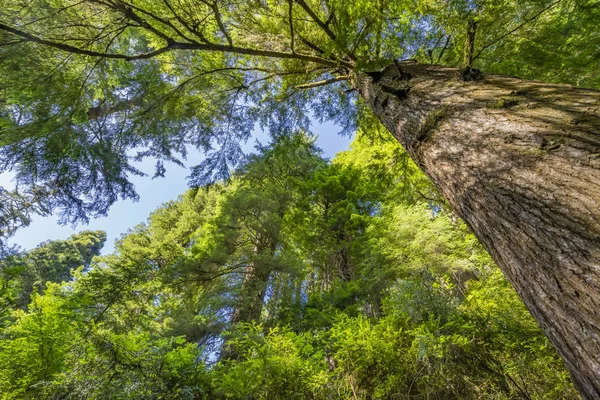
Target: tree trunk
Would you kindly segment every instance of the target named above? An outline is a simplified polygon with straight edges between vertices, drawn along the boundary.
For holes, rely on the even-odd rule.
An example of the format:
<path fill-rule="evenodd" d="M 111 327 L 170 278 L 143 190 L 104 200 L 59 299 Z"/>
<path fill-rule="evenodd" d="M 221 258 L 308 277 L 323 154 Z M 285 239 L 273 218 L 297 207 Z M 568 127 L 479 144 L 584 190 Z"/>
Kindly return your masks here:
<path fill-rule="evenodd" d="M 600 399 L 600 92 L 596 91 L 490 75 L 472 83 L 459 80 L 455 69 L 403 63 L 387 68 L 384 72 L 360 76 L 356 83 L 361 95 L 379 119 L 400 142 L 413 159 L 432 180 L 454 209 L 466 222 L 505 274 L 566 363 L 576 387 L 586 399 Z"/>
<path fill-rule="evenodd" d="M 257 267 L 254 263 L 250 263 L 247 268 L 240 290 L 240 295 L 237 301 L 237 305 L 234 310 L 230 321 L 232 326 L 242 323 L 247 323 L 260 322 L 267 286 L 268 286 L 269 274 Z M 220 360 L 232 360 L 237 359 L 240 355 L 235 347 L 230 342 L 230 337 L 225 335 L 219 356 Z"/>
<path fill-rule="evenodd" d="M 238 306 L 234 311 L 231 321 L 231 324 L 259 322 L 261 316 L 270 275 L 268 271 L 264 271 L 253 264 L 250 264 L 246 273 L 242 287 Z"/>

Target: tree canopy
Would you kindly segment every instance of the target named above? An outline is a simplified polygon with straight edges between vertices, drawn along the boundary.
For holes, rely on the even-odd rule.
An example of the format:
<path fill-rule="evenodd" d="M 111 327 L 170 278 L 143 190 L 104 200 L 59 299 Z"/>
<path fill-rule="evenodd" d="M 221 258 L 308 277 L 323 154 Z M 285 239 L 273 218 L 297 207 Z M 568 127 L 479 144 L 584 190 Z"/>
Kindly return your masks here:
<path fill-rule="evenodd" d="M 551 353 L 526 340 L 537 337 L 522 315 L 510 332 L 529 332 L 519 343 L 548 362 L 556 381 L 541 381 L 527 361 L 505 370 L 508 348 L 465 350 L 464 328 L 485 329 L 469 318 L 477 314 L 475 277 L 492 299 L 500 287 L 481 251 L 446 206 L 441 195 L 471 229 L 505 273 L 564 360 L 579 391 L 590 399 L 600 397 L 600 357 L 598 242 L 600 238 L 598 163 L 600 60 L 598 49 L 599 0 L 353 0 L 157 0 L 8 0 L 0 10 L 0 173 L 13 173 L 15 188 L 0 188 L 0 252 L 10 267 L 14 261 L 32 276 L 16 280 L 8 271 L 2 321 L 14 321 L 6 330 L 5 354 L 45 354 L 52 358 L 26 373 L 3 360 L 11 393 L 74 393 L 81 397 L 94 396 L 94 382 L 114 386 L 114 397 L 123 397 L 120 387 L 130 388 L 133 397 L 179 388 L 196 396 L 263 397 L 342 392 L 348 397 L 400 396 L 398 392 L 443 398 L 495 393 L 499 396 L 550 396 L 553 390 L 571 393 Z M 59 214 L 62 223 L 76 224 L 105 214 L 116 200 L 139 198 L 130 177 L 147 173 L 134 167 L 134 161 L 150 157 L 157 162 L 153 177 L 163 177 L 167 163 L 182 164 L 191 148 L 202 150 L 207 157 L 190 168 L 190 193 L 158 210 L 148 222 L 124 236 L 116 254 L 89 262 L 92 252 L 73 245 L 51 245 L 51 252 L 72 254 L 64 259 L 45 261 L 4 245 L 7 237 L 37 214 Z M 442 362 L 413 363 L 413 375 L 387 365 L 373 376 L 377 362 L 358 366 L 338 321 L 348 321 L 352 332 L 373 329 L 393 332 L 376 353 L 422 354 L 432 342 Z M 333 121 L 343 134 L 359 133 L 355 149 L 329 164 L 316 153 L 309 128 L 314 121 Z M 244 155 L 240 147 L 258 128 L 268 131 L 273 142 L 253 156 Z M 307 381 L 281 379 L 264 362 L 276 347 L 274 363 Z M 382 122 L 413 160 L 393 146 L 378 123 Z M 104 240 L 100 233 L 88 233 L 83 241 L 93 248 Z M 163 369 L 189 372 L 188 378 L 161 375 Z M 247 372 L 275 374 L 264 379 L 244 378 Z M 75 264 L 83 265 L 69 281 L 65 272 Z M 436 376 L 452 377 L 449 387 L 435 382 Z M 27 334 L 49 330 L 28 344 Z M 440 194 L 417 172 L 420 168 L 433 182 Z M 221 387 L 229 380 L 249 387 Z M 95 382 L 81 378 L 89 370 Z M 42 316 L 45 309 L 58 319 Z M 65 366 L 81 368 L 71 374 Z"/>
<path fill-rule="evenodd" d="M 597 50 L 599 7 L 595 0 L 468 1 L 390 0 L 357 1 L 315 0 L 264 1 L 99 0 L 5 1 L 0 12 L 0 70 L 2 75 L 0 109 L 0 172 L 15 172 L 17 190 L 0 189 L 2 237 L 28 222 L 32 213 L 58 212 L 65 224 L 103 215 L 118 198 L 138 199 L 129 177 L 143 174 L 131 162 L 148 156 L 156 159 L 155 177 L 163 175 L 165 161 L 180 163 L 192 146 L 206 151 L 207 159 L 191 169 L 190 184 L 197 187 L 226 177 L 243 157 L 239 144 L 249 138 L 255 128 L 266 128 L 274 136 L 309 128 L 311 118 L 337 122 L 342 133 L 353 133 L 365 109 L 353 90 L 359 74 L 375 71 L 397 59 L 414 58 L 422 62 L 462 66 L 468 19 L 476 29 L 471 54 L 472 64 L 490 73 L 504 73 L 553 82 L 600 87 L 597 73 L 600 56 Z"/>
<path fill-rule="evenodd" d="M 355 399 L 446 399 L 577 398 L 564 365 L 513 290 L 472 234 L 436 198 L 435 190 L 382 127 L 377 133 L 360 131 L 349 151 L 341 153 L 330 162 L 322 159 L 310 136 L 303 134 L 284 136 L 261 148 L 225 183 L 194 189 L 157 209 L 146 221 L 123 236 L 114 254 L 89 259 L 103 242 L 101 233 L 84 232 L 65 242 L 51 242 L 17 257 L 43 276 L 71 267 L 72 276 L 60 275 L 63 279 L 45 279 L 25 303 L 15 303 L 10 291 L 3 291 L 4 326 L 0 336 L 0 392 L 5 399 L 43 398 L 87 399 L 104 398 L 256 399 L 293 398 L 318 399 L 344 398 Z M 2 263 L 3 288 L 20 288 L 21 276 L 8 274 L 15 260 L 7 259 Z M 62 260 L 59 268 L 47 259 Z"/>

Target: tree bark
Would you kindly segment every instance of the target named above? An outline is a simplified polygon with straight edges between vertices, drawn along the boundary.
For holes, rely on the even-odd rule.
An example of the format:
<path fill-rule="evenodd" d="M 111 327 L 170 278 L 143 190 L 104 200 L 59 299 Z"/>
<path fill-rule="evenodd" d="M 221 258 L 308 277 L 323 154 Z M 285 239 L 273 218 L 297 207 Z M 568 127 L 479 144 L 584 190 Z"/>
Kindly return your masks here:
<path fill-rule="evenodd" d="M 231 324 L 244 323 L 250 323 L 260 321 L 262 311 L 267 288 L 270 275 L 269 271 L 263 271 L 252 263 L 248 268 L 242 285 L 240 298 L 238 301 L 238 307 L 235 309 L 231 319 Z"/>
<path fill-rule="evenodd" d="M 600 399 L 600 92 L 591 90 L 490 75 L 472 83 L 459 80 L 455 69 L 411 64 L 399 64 L 400 68 L 393 66 L 380 73 L 359 76 L 355 83 L 361 95 L 376 115 L 441 191 L 458 215 L 463 218 L 505 274 L 566 363 L 576 387 L 585 399 Z"/>

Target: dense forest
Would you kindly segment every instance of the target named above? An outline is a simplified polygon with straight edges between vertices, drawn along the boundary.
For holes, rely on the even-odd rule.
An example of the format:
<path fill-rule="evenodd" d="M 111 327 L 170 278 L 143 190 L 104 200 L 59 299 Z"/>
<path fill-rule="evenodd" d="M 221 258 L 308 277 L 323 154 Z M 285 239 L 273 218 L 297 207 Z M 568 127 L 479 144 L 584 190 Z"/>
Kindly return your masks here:
<path fill-rule="evenodd" d="M 349 151 L 340 153 L 330 162 L 322 158 L 309 135 L 299 133 L 259 148 L 227 182 L 191 190 L 156 210 L 146 221 L 123 236 L 114 254 L 96 257 L 104 241 L 104 233 L 85 231 L 64 241 L 45 242 L 36 249 L 6 258 L 1 262 L 1 286 L 0 391 L 4 399 L 140 399 L 144 398 L 219 399 L 514 399 L 578 399 L 563 363 L 493 261 L 466 227 L 454 216 L 395 140 L 382 128 L 372 132 L 359 132 Z"/>
<path fill-rule="evenodd" d="M 0 375 L 3 396 L 42 398 L 144 398 L 148 397 L 233 398 L 576 398 L 568 380 L 584 399 L 600 399 L 600 7 L 599 0 L 7 0 L 0 6 L 0 173 L 13 179 L 9 187 L 0 187 L 0 251 L 2 282 Z M 121 238 L 114 254 L 96 258 L 105 239 L 103 232 L 86 232 L 26 252 L 10 244 L 10 238 L 37 216 L 57 215 L 62 224 L 78 225 L 103 216 L 120 200 L 140 200 L 132 178 L 149 174 L 160 179 L 173 164 L 189 168 L 189 192 L 153 213 L 148 221 Z M 351 150 L 328 162 L 315 147 L 311 131 L 316 122 L 332 122 L 343 135 L 357 135 Z M 241 149 L 259 130 L 271 138 L 250 156 Z M 136 162 L 151 159 L 155 171 L 141 171 Z M 204 153 L 201 159 L 187 160 L 192 151 Z"/>

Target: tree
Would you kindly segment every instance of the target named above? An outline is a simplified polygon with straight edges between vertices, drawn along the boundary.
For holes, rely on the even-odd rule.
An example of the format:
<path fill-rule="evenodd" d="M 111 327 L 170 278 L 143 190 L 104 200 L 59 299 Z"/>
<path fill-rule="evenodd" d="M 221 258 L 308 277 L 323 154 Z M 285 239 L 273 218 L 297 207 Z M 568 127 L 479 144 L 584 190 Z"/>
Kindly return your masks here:
<path fill-rule="evenodd" d="M 74 278 L 62 283 L 49 283 L 43 294 L 34 294 L 26 310 L 14 310 L 6 328 L 0 331 L 0 388 L 3 398 L 190 398 L 245 399 L 295 398 L 318 399 L 454 398 L 458 399 L 577 398 L 564 365 L 518 297 L 472 234 L 441 206 L 430 199 L 430 185 L 392 137 L 383 130 L 369 134 L 361 129 L 350 149 L 327 164 L 306 134 L 283 136 L 253 155 L 227 182 L 192 190 L 154 211 L 147 222 L 123 235 L 114 254 L 94 258 L 90 264 L 73 272 Z M 46 244 L 56 259 L 68 258 L 72 250 L 61 241 Z M 332 270 L 341 247 L 345 250 L 345 268 Z M 267 246 L 257 252 L 257 244 L 277 242 L 275 253 Z"/>
<path fill-rule="evenodd" d="M 11 305 L 17 308 L 26 310 L 31 298 L 32 294 L 43 293 L 48 282 L 60 283 L 71 280 L 73 271 L 81 267 L 85 268 L 89 267 L 93 257 L 98 256 L 106 238 L 106 234 L 102 231 L 84 231 L 74 235 L 66 240 L 47 241 L 41 244 L 36 248 L 26 252 L 13 254 L 0 259 L 0 279 L 13 289 L 13 294 L 10 301 Z"/>
<path fill-rule="evenodd" d="M 59 209 L 65 221 L 72 222 L 103 214 L 118 197 L 137 198 L 127 175 L 141 173 L 131 166 L 127 149 L 140 149 L 138 156 L 157 157 L 157 176 L 164 172 L 163 161 L 176 161 L 190 144 L 209 151 L 206 161 L 192 169 L 192 185 L 227 176 L 230 165 L 240 158 L 239 141 L 248 138 L 256 122 L 269 128 L 273 134 L 285 134 L 308 124 L 307 112 L 342 124 L 348 132 L 369 109 L 392 132 L 493 256 L 565 360 L 581 393 L 588 398 L 600 397 L 599 359 L 598 297 L 599 222 L 598 139 L 599 92 L 550 83 L 559 81 L 598 88 L 598 53 L 592 44 L 599 34 L 594 27 L 600 12 L 594 0 L 509 2 L 505 1 L 475 2 L 457 0 L 436 4 L 425 1 L 305 1 L 232 2 L 202 1 L 194 5 L 164 1 L 89 0 L 52 2 L 10 3 L 0 13 L 4 99 L 1 110 L 3 170 L 15 170 L 18 184 L 31 188 L 41 210 Z M 460 70 L 394 61 L 403 57 L 464 67 Z M 542 83 L 480 73 L 474 65 L 491 72 L 513 73 L 549 82 Z M 17 215 L 10 223 L 27 221 Z"/>

